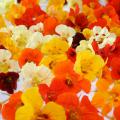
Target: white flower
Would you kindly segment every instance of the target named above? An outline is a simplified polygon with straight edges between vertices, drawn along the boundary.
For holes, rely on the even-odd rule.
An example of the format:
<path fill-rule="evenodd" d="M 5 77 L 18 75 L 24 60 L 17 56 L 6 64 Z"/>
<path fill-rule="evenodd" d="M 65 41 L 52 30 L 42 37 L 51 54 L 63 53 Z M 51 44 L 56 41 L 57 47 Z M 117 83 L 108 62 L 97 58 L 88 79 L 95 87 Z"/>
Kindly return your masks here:
<path fill-rule="evenodd" d="M 32 61 L 31 63 L 27 63 L 23 66 L 21 70 L 20 77 L 23 78 L 23 89 L 25 89 L 29 87 L 34 86 L 39 84 L 44 83 L 48 85 L 50 85 L 51 82 L 54 77 L 54 76 L 50 69 L 43 65 L 39 66 L 36 66 Z"/>
<path fill-rule="evenodd" d="M 66 38 L 70 46 L 71 46 L 73 39 L 72 37 L 76 34 L 76 31 L 71 27 L 69 27 L 65 25 L 60 24 L 62 25 L 58 25 L 55 30 L 61 37 Z"/>
<path fill-rule="evenodd" d="M 91 44 L 94 39 L 98 44 L 99 48 L 104 48 L 107 44 L 112 45 L 116 39 L 116 35 L 114 33 L 110 33 L 106 27 L 102 28 L 98 26 L 95 26 L 93 29 L 93 37 L 92 35 L 89 41 L 91 41 Z"/>
<path fill-rule="evenodd" d="M 42 24 L 41 22 L 37 24 L 30 27 L 29 30 L 33 32 L 40 31 L 38 32 L 42 32 L 44 29 L 44 27 L 43 22 Z"/>
<path fill-rule="evenodd" d="M 90 42 L 91 41 L 82 40 L 81 42 L 80 40 L 80 45 L 78 47 L 77 45 L 76 52 L 79 52 L 87 49 L 92 51 L 94 53 L 93 47 L 92 46 Z"/>
<path fill-rule="evenodd" d="M 19 72 L 20 71 L 20 67 L 19 66 L 18 61 L 12 60 L 12 59 L 5 62 L 9 65 L 9 67 L 8 71 L 13 72 Z"/>
<path fill-rule="evenodd" d="M 34 32 L 29 38 L 27 43 L 26 48 L 34 48 L 32 49 L 36 48 L 40 47 L 40 46 L 42 43 L 44 38 L 43 37 L 42 33 L 38 32 Z"/>
<path fill-rule="evenodd" d="M 0 49 L 0 62 L 2 62 L 6 61 L 10 59 L 12 55 L 10 51 L 4 49 Z"/>

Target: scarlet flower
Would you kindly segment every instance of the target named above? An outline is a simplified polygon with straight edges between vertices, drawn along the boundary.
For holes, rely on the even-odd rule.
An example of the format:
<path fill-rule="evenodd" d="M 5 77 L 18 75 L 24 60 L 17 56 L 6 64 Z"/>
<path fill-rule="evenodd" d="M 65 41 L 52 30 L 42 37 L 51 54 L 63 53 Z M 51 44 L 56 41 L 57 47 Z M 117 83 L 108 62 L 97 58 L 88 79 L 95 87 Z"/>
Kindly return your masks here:
<path fill-rule="evenodd" d="M 99 26 L 103 27 L 107 26 L 107 21 L 106 20 L 102 18 L 98 18 L 97 21 L 90 24 L 89 25 L 90 30 L 91 29 L 95 26 Z"/>
<path fill-rule="evenodd" d="M 120 120 L 120 106 L 119 106 L 115 108 L 114 111 L 114 116 L 116 120 Z"/>
<path fill-rule="evenodd" d="M 37 49 L 25 48 L 22 52 L 19 58 L 18 63 L 19 61 L 19 66 L 21 67 L 27 62 L 34 62 L 37 66 L 42 58 L 42 53 Z"/>
<path fill-rule="evenodd" d="M 95 107 L 91 104 L 87 96 L 83 96 L 82 100 L 81 101 L 80 103 L 79 100 L 76 94 L 74 93 L 64 93 L 60 95 L 59 95 L 56 101 L 56 102 L 64 107 L 66 111 L 67 119 L 68 120 L 87 120 L 85 119 L 90 120 L 103 120 L 103 117 L 98 114 L 99 113 Z"/>
<path fill-rule="evenodd" d="M 15 72 L 10 72 L 6 73 L 0 73 L 0 89 L 4 91 L 6 91 L 11 94 L 12 94 L 17 87 L 17 79 L 19 78 L 19 74 Z"/>
<path fill-rule="evenodd" d="M 71 48 L 69 48 L 67 52 L 68 59 L 69 59 L 73 62 L 77 61 L 76 60 L 76 53 L 75 49 Z"/>
<path fill-rule="evenodd" d="M 114 57 L 111 61 L 111 67 L 112 69 L 111 74 L 113 79 L 120 79 L 120 58 L 118 57 Z"/>
<path fill-rule="evenodd" d="M 78 28 L 83 29 L 88 26 L 88 20 L 84 13 L 80 13 L 80 10 L 78 5 L 77 4 L 75 10 L 71 9 L 70 10 L 69 16 L 68 17 L 65 22 L 66 25 L 73 27 L 78 27 L 76 28 L 80 27 Z"/>
<path fill-rule="evenodd" d="M 40 5 L 35 5 L 30 8 L 28 8 L 24 11 L 26 12 L 20 17 L 21 18 L 15 19 L 15 24 L 18 25 L 24 25 L 28 27 L 29 27 L 43 21 L 45 17 L 46 16 L 47 16 L 45 12 L 42 10 L 41 9 L 39 6 Z"/>
<path fill-rule="evenodd" d="M 120 0 L 109 0 L 108 3 L 108 5 L 112 5 L 115 9 L 117 13 L 119 16 L 120 19 Z"/>
<path fill-rule="evenodd" d="M 19 92 L 12 94 L 10 97 L 8 102 L 3 105 L 2 111 L 2 115 L 3 119 L 8 120 L 15 120 L 15 113 L 18 107 L 20 107 L 22 104 L 21 98 L 22 92 Z"/>
<path fill-rule="evenodd" d="M 78 13 L 80 14 L 76 15 L 75 22 L 75 24 L 79 26 L 81 28 L 79 29 L 84 29 L 86 26 L 87 28 L 88 22 L 87 18 L 84 13 Z"/>

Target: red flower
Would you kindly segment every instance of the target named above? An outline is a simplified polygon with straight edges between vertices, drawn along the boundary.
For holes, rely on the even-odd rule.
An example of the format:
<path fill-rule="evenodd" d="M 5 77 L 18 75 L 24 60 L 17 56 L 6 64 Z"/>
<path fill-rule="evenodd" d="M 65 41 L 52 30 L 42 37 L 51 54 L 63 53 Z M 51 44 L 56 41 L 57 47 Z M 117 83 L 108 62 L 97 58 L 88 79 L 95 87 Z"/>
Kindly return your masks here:
<path fill-rule="evenodd" d="M 88 26 L 88 22 L 87 18 L 84 13 L 80 13 L 80 10 L 78 5 L 77 4 L 75 10 L 71 9 L 70 10 L 69 16 L 68 17 L 65 22 L 66 25 L 73 27 L 80 27 L 78 28 L 83 29 Z"/>
<path fill-rule="evenodd" d="M 34 62 L 37 66 L 42 58 L 42 53 L 37 49 L 25 48 L 22 52 L 20 56 L 18 61 L 21 68 L 26 62 Z"/>
<path fill-rule="evenodd" d="M 2 115 L 3 119 L 8 120 L 15 120 L 15 113 L 18 107 L 20 107 L 22 104 L 21 98 L 22 92 L 19 92 L 12 94 L 10 97 L 8 102 L 3 105 L 2 111 Z"/>
<path fill-rule="evenodd" d="M 114 57 L 111 61 L 111 65 L 112 71 L 111 72 L 112 78 L 116 79 L 120 79 L 120 58 L 118 57 Z"/>
<path fill-rule="evenodd" d="M 42 10 L 41 9 L 39 6 L 40 5 L 35 5 L 30 8 L 27 8 L 25 12 L 20 18 L 16 19 L 15 20 L 15 24 L 18 25 L 24 25 L 28 27 L 31 27 L 29 26 L 34 25 L 40 22 L 43 22 L 45 17 L 46 16 L 47 16 L 45 12 Z M 41 18 L 42 16 L 42 20 Z"/>
<path fill-rule="evenodd" d="M 19 78 L 19 74 L 14 72 L 10 72 L 6 73 L 0 73 L 0 89 L 4 91 L 6 91 L 11 94 L 12 94 L 15 89 L 16 89 L 17 85 L 17 79 Z"/>
<path fill-rule="evenodd" d="M 112 5 L 115 9 L 117 13 L 119 16 L 120 19 L 120 0 L 109 0 L 108 3 L 108 5 Z"/>
<path fill-rule="evenodd" d="M 87 17 L 83 14 L 85 13 L 78 13 L 80 14 L 76 15 L 75 20 L 75 24 L 79 26 L 81 30 L 82 29 L 83 29 L 88 26 L 88 22 Z"/>
<path fill-rule="evenodd" d="M 77 94 L 71 93 L 64 93 L 60 95 L 59 95 L 56 101 L 56 102 L 64 107 L 66 111 L 67 119 L 67 120 L 71 120 L 75 119 L 76 120 L 103 120 L 103 118 L 99 115 L 97 110 L 90 102 L 87 96 L 84 96 L 81 101 L 80 103 L 79 100 L 77 96 L 75 95 Z"/>
<path fill-rule="evenodd" d="M 73 62 L 77 61 L 76 60 L 76 53 L 75 49 L 71 48 L 69 48 L 67 52 L 68 59 L 69 59 Z"/>
<path fill-rule="evenodd" d="M 98 19 L 97 20 L 97 21 L 90 24 L 89 27 L 91 30 L 94 26 L 98 26 L 105 27 L 107 26 L 107 21 L 105 19 L 101 18 L 100 18 Z"/>
<path fill-rule="evenodd" d="M 120 120 L 120 106 L 119 106 L 115 108 L 114 111 L 114 116 L 116 120 Z"/>

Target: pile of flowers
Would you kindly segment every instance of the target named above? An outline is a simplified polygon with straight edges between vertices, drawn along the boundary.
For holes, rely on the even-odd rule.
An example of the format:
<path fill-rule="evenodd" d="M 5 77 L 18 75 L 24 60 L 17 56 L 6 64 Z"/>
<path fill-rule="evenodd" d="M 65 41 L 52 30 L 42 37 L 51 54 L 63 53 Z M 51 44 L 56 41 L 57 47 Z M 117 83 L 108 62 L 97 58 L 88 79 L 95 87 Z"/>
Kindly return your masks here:
<path fill-rule="evenodd" d="M 45 10 L 43 10 L 39 0 L 17 0 L 17 3 L 13 0 L 4 0 L 0 5 L 0 92 L 2 96 L 6 95 L 9 97 L 5 101 L 0 98 L 0 112 L 2 116 L 1 120 L 120 120 L 120 0 L 108 0 L 104 6 L 97 0 L 49 0 Z M 69 6 L 69 10 L 65 10 L 66 5 Z"/>

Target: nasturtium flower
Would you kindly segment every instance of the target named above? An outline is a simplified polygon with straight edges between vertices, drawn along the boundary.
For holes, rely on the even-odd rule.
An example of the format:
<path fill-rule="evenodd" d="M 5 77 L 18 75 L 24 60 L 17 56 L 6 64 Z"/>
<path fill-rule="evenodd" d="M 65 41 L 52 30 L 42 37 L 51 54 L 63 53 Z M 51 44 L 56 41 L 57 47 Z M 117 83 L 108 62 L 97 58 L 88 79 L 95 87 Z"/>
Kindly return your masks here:
<path fill-rule="evenodd" d="M 2 32 L 0 32 L 0 41 L 1 45 L 2 45 L 12 53 L 12 58 L 17 59 L 18 59 L 18 58 L 20 51 L 20 50 L 17 46 L 15 42 L 16 41 L 14 41 L 11 39 L 9 34 Z"/>
<path fill-rule="evenodd" d="M 19 74 L 15 72 L 9 72 L 5 73 L 0 73 L 0 89 L 9 93 L 12 94 L 17 87 L 17 81 L 19 77 Z"/>
<path fill-rule="evenodd" d="M 37 66 L 39 64 L 42 58 L 42 54 L 38 49 L 26 48 L 21 52 L 21 54 L 18 61 L 21 68 L 25 63 L 26 65 L 26 62 L 34 62 Z"/>
<path fill-rule="evenodd" d="M 114 112 L 114 116 L 116 120 L 119 120 L 120 116 L 119 112 L 120 110 L 120 106 L 116 107 L 115 106 Z"/>
<path fill-rule="evenodd" d="M 25 47 L 27 48 L 31 48 L 35 49 L 36 48 L 40 49 L 43 42 L 44 37 L 43 37 L 42 33 L 38 32 L 34 32 L 33 35 L 32 33 L 28 39 L 28 41 Z"/>
<path fill-rule="evenodd" d="M 56 38 L 58 37 L 54 38 L 51 39 L 45 43 L 43 45 L 41 49 L 41 52 L 44 54 L 49 55 L 56 54 L 60 54 L 64 53 L 68 50 L 69 46 L 67 42 L 64 40 L 60 38 Z"/>
<path fill-rule="evenodd" d="M 81 40 L 80 43 L 80 45 L 78 47 L 77 45 L 76 52 L 79 52 L 85 50 L 89 50 L 93 52 L 94 54 L 94 51 L 92 46 L 90 42 L 90 41 L 85 40 Z"/>
<path fill-rule="evenodd" d="M 24 48 L 27 43 L 27 41 L 30 35 L 32 34 L 31 31 L 27 30 L 27 27 L 23 25 L 18 25 L 20 26 L 12 27 L 11 32 L 12 30 L 12 37 L 11 37 L 15 42 L 20 49 Z"/>
<path fill-rule="evenodd" d="M 98 75 L 99 73 L 102 69 L 105 64 L 103 59 L 98 55 L 96 55 L 90 51 L 88 50 L 84 50 L 82 51 L 77 53 L 77 56 L 76 61 L 74 67 L 75 71 L 81 75 L 83 75 L 86 79 L 90 80 L 94 80 Z"/>
<path fill-rule="evenodd" d="M 106 27 L 102 28 L 98 26 L 95 26 L 93 29 L 93 34 L 90 38 L 90 42 L 91 41 L 95 40 L 98 44 L 99 48 L 104 48 L 107 44 L 112 45 L 114 44 L 112 43 L 114 43 L 116 39 L 116 35 L 114 33 L 110 33 Z"/>
<path fill-rule="evenodd" d="M 32 25 L 29 29 L 30 31 L 35 32 L 43 32 L 44 28 L 44 26 L 42 22 L 38 23 L 36 25 Z"/>
<path fill-rule="evenodd" d="M 4 19 L 2 15 L 0 15 L 0 28 L 6 27 L 6 24 Z"/>
<path fill-rule="evenodd" d="M 85 28 L 85 30 L 84 28 L 82 32 L 83 34 L 87 40 L 91 37 L 93 33 L 92 30 L 91 30 L 87 28 Z"/>
<path fill-rule="evenodd" d="M 120 75 L 119 70 L 120 72 L 120 66 L 119 68 L 120 64 L 120 61 L 119 63 L 120 59 L 120 58 L 116 56 L 117 57 L 114 57 L 111 61 L 111 74 L 113 79 L 120 79 Z"/>
<path fill-rule="evenodd" d="M 111 111 L 113 107 L 118 107 L 120 104 L 120 92 L 119 94 L 120 86 L 120 81 L 116 81 L 108 90 L 103 91 L 99 90 L 96 92 L 95 93 L 92 99 L 92 104 L 99 108 L 101 108 L 103 114 L 105 115 Z"/>
<path fill-rule="evenodd" d="M 7 103 L 4 104 L 2 110 L 2 118 L 8 120 L 15 120 L 15 113 L 16 111 L 22 104 L 21 98 L 22 92 L 18 91 L 20 92 L 17 92 L 11 95 Z"/>
<path fill-rule="evenodd" d="M 56 102 L 64 107 L 66 111 L 67 120 L 87 120 L 85 119 L 90 120 L 104 120 L 102 116 L 100 114 L 99 116 L 99 111 L 93 106 L 87 96 L 83 96 L 80 102 L 79 99 L 75 93 L 64 93 L 60 95 L 59 95 L 56 101 Z"/>
<path fill-rule="evenodd" d="M 20 75 L 23 79 L 23 85 L 21 86 L 23 90 L 24 90 L 33 86 L 37 86 L 39 84 L 43 84 L 43 83 L 48 85 L 48 86 L 50 85 L 52 80 L 54 77 L 54 75 L 51 70 L 47 67 L 43 65 L 37 66 L 33 63 L 26 63 L 22 68 L 20 74 Z"/>
<path fill-rule="evenodd" d="M 68 59 L 66 54 L 55 54 L 57 55 L 52 55 L 44 56 L 41 61 L 40 64 L 41 66 L 42 64 L 50 68 L 51 69 L 53 69 L 56 64 L 57 63 L 61 61 L 67 60 Z"/>
<path fill-rule="evenodd" d="M 30 120 L 35 120 L 39 119 L 48 120 L 46 119 L 55 120 L 66 120 L 66 118 L 64 108 L 56 103 L 52 102 L 48 102 L 48 103 L 44 105 L 43 102 L 42 98 L 39 92 L 37 87 L 34 87 L 30 88 L 23 93 L 21 97 L 22 101 L 24 105 L 21 107 L 17 109 L 15 116 L 15 120 L 19 120 L 23 119 Z M 52 111 L 51 109 L 52 107 Z"/>
<path fill-rule="evenodd" d="M 67 40 L 70 46 L 71 46 L 73 39 L 72 37 L 76 34 L 76 31 L 71 27 L 61 24 L 57 26 L 55 30 L 59 35 Z"/>
<path fill-rule="evenodd" d="M 13 0 L 5 0 L 1 2 L 0 3 L 0 11 L 2 11 L 2 13 L 7 12 L 5 11 L 9 10 L 9 8 L 13 5 L 15 1 Z"/>
<path fill-rule="evenodd" d="M 0 58 L 0 62 L 3 62 L 9 60 L 12 56 L 11 52 L 9 50 L 1 49 L 0 48 L 0 53 L 1 57 Z"/>
<path fill-rule="evenodd" d="M 86 40 L 86 39 L 82 33 L 77 32 L 73 37 L 73 39 L 71 47 L 75 49 L 76 47 L 80 45 L 80 41 L 82 40 Z"/>
<path fill-rule="evenodd" d="M 53 70 L 56 78 L 55 79 L 59 81 L 59 80 L 63 82 L 68 90 L 69 91 L 75 92 L 78 93 L 81 89 L 85 91 L 87 94 L 90 90 L 91 86 L 89 81 L 81 77 L 79 74 L 75 73 L 74 68 L 74 63 L 73 63 L 69 60 L 65 60 L 67 61 L 63 61 L 56 64 Z M 87 84 L 86 85 L 86 86 L 83 85 Z"/>

